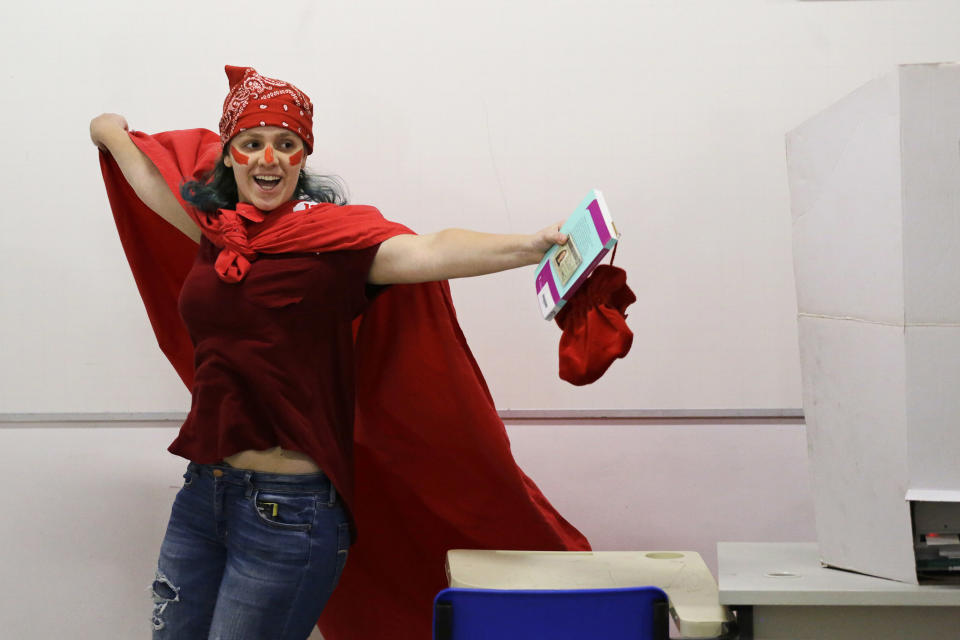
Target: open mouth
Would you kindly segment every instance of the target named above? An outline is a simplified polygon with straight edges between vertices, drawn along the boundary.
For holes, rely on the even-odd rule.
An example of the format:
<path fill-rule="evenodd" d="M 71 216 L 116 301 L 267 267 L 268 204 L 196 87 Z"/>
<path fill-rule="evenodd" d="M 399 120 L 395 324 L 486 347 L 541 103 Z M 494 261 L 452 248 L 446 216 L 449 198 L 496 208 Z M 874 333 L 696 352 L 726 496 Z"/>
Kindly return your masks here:
<path fill-rule="evenodd" d="M 261 176 L 254 176 L 253 180 L 263 191 L 271 191 L 279 185 L 281 180 L 281 176 L 269 176 L 263 175 Z"/>

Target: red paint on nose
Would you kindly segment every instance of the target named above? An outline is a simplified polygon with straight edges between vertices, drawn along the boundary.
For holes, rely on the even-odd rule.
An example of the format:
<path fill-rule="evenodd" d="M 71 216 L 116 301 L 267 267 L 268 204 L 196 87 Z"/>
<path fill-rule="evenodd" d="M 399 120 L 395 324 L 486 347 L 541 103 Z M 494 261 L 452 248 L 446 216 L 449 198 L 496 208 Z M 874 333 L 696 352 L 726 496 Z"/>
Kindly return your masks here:
<path fill-rule="evenodd" d="M 274 162 L 273 146 L 267 145 L 265 149 L 265 154 L 264 158 L 266 163 L 270 164 Z"/>
<path fill-rule="evenodd" d="M 289 162 L 291 166 L 296 165 L 300 163 L 303 156 L 303 149 L 301 149 L 289 157 Z"/>
<path fill-rule="evenodd" d="M 231 146 L 230 149 L 231 155 L 235 162 L 241 165 L 247 165 L 250 157 L 238 151 L 235 147 Z"/>

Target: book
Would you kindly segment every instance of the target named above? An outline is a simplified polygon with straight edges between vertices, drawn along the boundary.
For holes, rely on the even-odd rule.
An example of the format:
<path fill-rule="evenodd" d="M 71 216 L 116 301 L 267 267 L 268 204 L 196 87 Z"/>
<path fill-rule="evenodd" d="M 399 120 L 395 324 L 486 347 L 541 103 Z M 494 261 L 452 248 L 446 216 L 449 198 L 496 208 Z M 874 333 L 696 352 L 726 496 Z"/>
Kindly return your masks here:
<path fill-rule="evenodd" d="M 619 236 L 601 192 L 595 189 L 589 193 L 561 227 L 561 231 L 569 237 L 564 245 L 555 245 L 546 252 L 536 269 L 535 283 L 538 301 L 544 319 L 551 320 L 586 280 L 592 271 L 619 240 Z"/>

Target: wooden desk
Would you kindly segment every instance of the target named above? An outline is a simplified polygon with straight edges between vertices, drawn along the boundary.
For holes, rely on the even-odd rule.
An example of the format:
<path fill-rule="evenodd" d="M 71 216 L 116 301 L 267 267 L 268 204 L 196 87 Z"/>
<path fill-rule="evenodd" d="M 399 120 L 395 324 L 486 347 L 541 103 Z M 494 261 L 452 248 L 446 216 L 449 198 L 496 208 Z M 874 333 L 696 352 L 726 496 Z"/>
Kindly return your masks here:
<path fill-rule="evenodd" d="M 960 638 L 960 586 L 918 586 L 820 566 L 817 543 L 750 543 L 722 542 L 718 545 L 719 602 L 735 609 L 741 617 L 741 638 L 747 640 L 751 632 L 743 623 L 743 619 L 752 620 L 752 638 L 759 640 L 848 640 L 943 640 Z"/>
<path fill-rule="evenodd" d="M 489 589 L 587 589 L 656 585 L 667 594 L 673 619 L 683 637 L 717 637 L 722 631 L 724 622 L 730 618 L 728 612 L 719 605 L 716 581 L 698 553 L 685 551 L 572 552 L 452 550 L 447 553 L 447 573 L 450 587 Z"/>

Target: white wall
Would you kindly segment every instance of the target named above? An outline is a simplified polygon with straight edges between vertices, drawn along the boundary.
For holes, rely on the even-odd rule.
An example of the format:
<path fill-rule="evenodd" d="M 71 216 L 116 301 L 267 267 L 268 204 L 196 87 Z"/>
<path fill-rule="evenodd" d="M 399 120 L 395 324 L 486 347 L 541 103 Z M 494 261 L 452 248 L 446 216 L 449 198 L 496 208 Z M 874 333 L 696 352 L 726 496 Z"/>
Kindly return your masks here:
<path fill-rule="evenodd" d="M 0 242 L 0 354 L 10 366 L 0 367 L 0 412 L 169 411 L 185 410 L 188 397 L 154 346 L 109 218 L 93 147 L 86 140 L 89 117 L 106 110 L 124 112 L 133 127 L 148 131 L 216 125 L 226 85 L 222 64 L 248 64 L 299 83 L 317 102 L 315 169 L 338 172 L 349 182 L 355 201 L 376 204 L 388 215 L 425 232 L 449 225 L 525 233 L 564 216 L 593 186 L 603 188 L 625 237 L 618 256 L 640 298 L 629 318 L 637 337 L 631 357 L 616 364 L 600 384 L 573 390 L 554 375 L 558 334 L 537 317 L 530 272 L 520 272 L 454 283 L 461 318 L 500 408 L 789 408 L 801 405 L 783 133 L 864 82 L 900 63 L 960 59 L 960 3 L 950 0 L 815 2 L 795 0 L 449 1 L 286 2 L 281 13 L 266 15 L 263 3 L 171 1 L 156 5 L 102 0 L 95 2 L 14 3 L 6 8 L 0 31 L 5 71 L 0 104 L 5 126 L 0 168 L 6 198 Z"/>
<path fill-rule="evenodd" d="M 177 430 L 170 426 L 149 428 L 13 428 L 0 430 L 0 451 L 4 451 L 4 489 L 0 494 L 0 637 L 30 640 L 149 637 L 150 587 L 170 505 L 182 480 L 185 462 L 163 451 Z M 558 509 L 587 535 L 597 550 L 692 550 L 700 553 L 716 576 L 716 541 L 814 541 L 812 498 L 807 477 L 805 440 L 802 425 L 672 424 L 624 424 L 600 425 L 509 425 L 515 457 Z"/>

